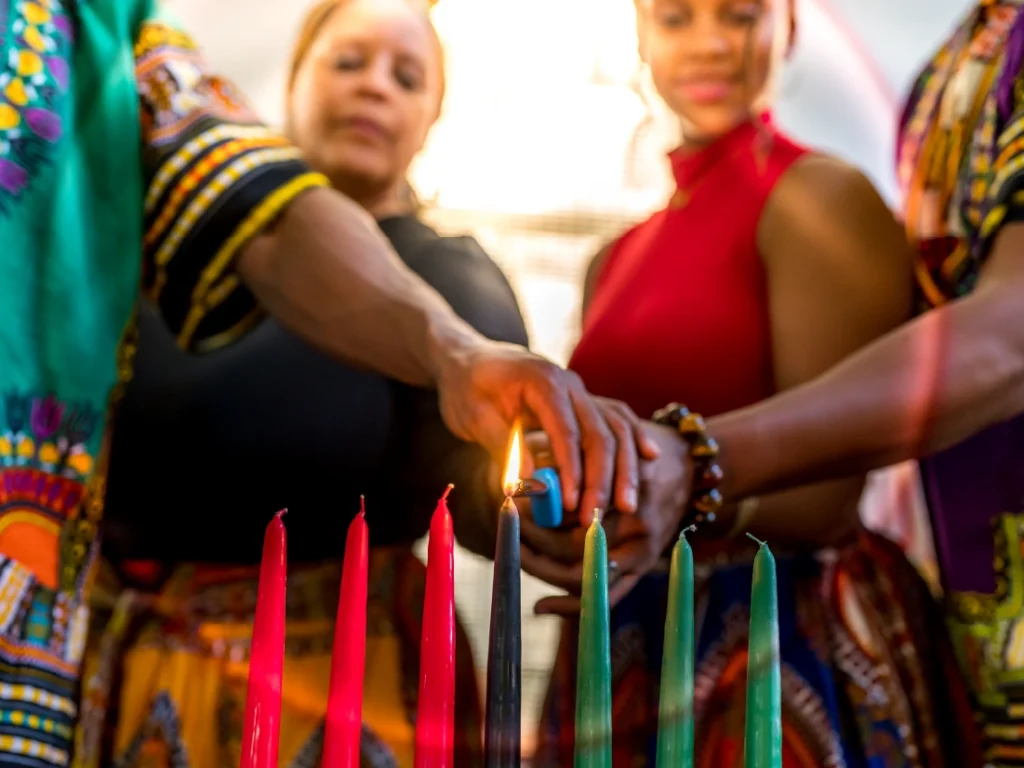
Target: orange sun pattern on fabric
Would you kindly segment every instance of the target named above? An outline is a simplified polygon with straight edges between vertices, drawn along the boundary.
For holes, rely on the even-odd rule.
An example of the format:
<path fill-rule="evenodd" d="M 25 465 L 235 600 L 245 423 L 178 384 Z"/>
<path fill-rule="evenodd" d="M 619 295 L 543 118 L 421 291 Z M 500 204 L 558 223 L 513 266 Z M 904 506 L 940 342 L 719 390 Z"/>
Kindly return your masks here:
<path fill-rule="evenodd" d="M 41 586 L 56 591 L 60 581 L 59 560 L 61 533 L 64 525 L 80 506 L 85 496 L 85 482 L 93 470 L 95 462 L 87 447 L 103 415 L 88 405 L 71 405 L 60 402 L 51 396 L 28 396 L 9 393 L 3 399 L 6 427 L 0 435 L 0 555 L 17 561 L 31 572 Z"/>

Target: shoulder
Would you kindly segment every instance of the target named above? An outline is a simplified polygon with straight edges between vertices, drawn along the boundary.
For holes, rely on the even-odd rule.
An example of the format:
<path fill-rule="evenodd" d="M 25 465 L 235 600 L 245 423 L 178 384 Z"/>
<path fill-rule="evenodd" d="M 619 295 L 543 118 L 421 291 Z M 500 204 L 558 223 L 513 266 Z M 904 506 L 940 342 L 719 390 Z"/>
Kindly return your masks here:
<path fill-rule="evenodd" d="M 896 226 L 895 219 L 871 181 L 860 170 L 837 158 L 823 154 L 808 152 L 796 159 L 781 176 L 773 188 L 762 215 L 761 229 L 794 228 L 799 230 L 857 226 L 865 217 L 886 219 Z"/>
<path fill-rule="evenodd" d="M 490 257 L 473 237 L 467 235 L 445 236 L 416 216 L 410 215 L 385 219 L 378 222 L 379 226 L 403 260 L 411 266 L 420 262 L 429 263 L 446 257 L 450 259 L 490 264 L 496 266 Z"/>
<path fill-rule="evenodd" d="M 779 182 L 779 191 L 800 194 L 809 197 L 821 197 L 825 203 L 852 193 L 859 198 L 877 198 L 878 194 L 874 186 L 864 173 L 852 165 L 838 158 L 827 154 L 808 151 L 796 159 Z"/>
<path fill-rule="evenodd" d="M 446 236 L 438 235 L 436 239 L 429 241 L 423 250 L 426 258 L 437 259 L 441 258 L 454 259 L 460 264 L 474 266 L 490 270 L 501 271 L 497 263 L 476 239 L 469 235 L 460 235 Z"/>
<path fill-rule="evenodd" d="M 481 333 L 493 339 L 526 345 L 528 340 L 522 315 L 514 292 L 504 272 L 476 239 L 470 236 L 442 236 L 423 222 L 417 221 L 418 235 L 412 242 L 401 243 L 393 239 L 395 247 L 407 265 L 440 294 L 461 317 Z"/>
<path fill-rule="evenodd" d="M 785 132 L 773 126 L 768 126 L 768 134 L 770 142 L 769 151 L 770 159 L 781 165 L 788 166 L 806 156 L 816 154 L 810 147 L 795 140 Z"/>
<path fill-rule="evenodd" d="M 903 227 L 867 177 L 859 170 L 839 159 L 821 154 L 807 154 L 793 165 L 781 178 L 769 198 L 758 225 L 757 240 L 762 259 L 769 271 L 788 268 L 804 270 L 813 265 L 815 269 L 849 274 L 851 270 L 864 272 L 864 277 L 876 273 L 895 275 L 909 274 L 912 255 Z"/>
<path fill-rule="evenodd" d="M 479 286 L 480 282 L 504 286 L 508 286 L 507 278 L 497 263 L 475 238 L 469 235 L 441 235 L 426 225 L 421 223 L 428 234 L 419 239 L 412 247 L 405 249 L 395 245 L 407 265 L 429 282 L 433 279 L 441 279 L 447 283 Z"/>
<path fill-rule="evenodd" d="M 753 143 L 747 156 L 747 161 L 741 166 L 745 173 L 749 174 L 750 189 L 765 197 L 773 192 L 779 182 L 793 166 L 812 153 L 808 147 L 796 141 L 772 124 L 763 127 L 763 132 L 752 138 Z"/>
<path fill-rule="evenodd" d="M 585 275 L 585 284 L 588 293 L 593 289 L 603 268 L 607 262 L 610 254 L 614 249 L 619 240 L 613 240 L 606 243 L 599 248 L 597 252 L 593 254 L 587 264 Z"/>
<path fill-rule="evenodd" d="M 638 233 L 651 219 L 645 221 L 635 225 L 619 236 L 605 243 L 589 260 L 586 267 L 584 280 L 583 301 L 584 308 L 589 305 L 590 300 L 600 283 L 602 276 L 613 260 L 616 253 Z"/>
<path fill-rule="evenodd" d="M 587 267 L 587 282 L 598 279 L 603 269 L 608 266 L 615 256 L 619 253 L 653 222 L 660 212 L 651 215 L 643 221 L 632 226 L 616 237 L 604 243 L 591 258 Z"/>

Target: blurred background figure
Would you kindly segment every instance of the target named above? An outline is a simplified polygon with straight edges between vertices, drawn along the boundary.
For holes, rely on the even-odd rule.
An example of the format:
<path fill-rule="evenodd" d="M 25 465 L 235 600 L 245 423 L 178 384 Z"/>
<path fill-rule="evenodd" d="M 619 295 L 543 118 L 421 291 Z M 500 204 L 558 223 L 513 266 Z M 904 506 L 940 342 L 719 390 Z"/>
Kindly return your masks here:
<path fill-rule="evenodd" d="M 851 165 L 793 142 L 772 123 L 774 89 L 801 28 L 791 0 L 636 0 L 639 49 L 659 95 L 679 121 L 683 143 L 669 157 L 676 188 L 665 207 L 612 241 L 591 260 L 584 287 L 583 333 L 568 364 L 594 394 L 621 400 L 647 418 L 676 401 L 709 419 L 799 386 L 910 318 L 913 293 L 912 255 L 902 228 L 868 180 Z M 742 764 L 753 556 L 757 548 L 746 532 L 772 543 L 778 567 L 783 763 L 802 766 L 869 765 L 884 751 L 895 765 L 961 766 L 966 762 L 957 749 L 956 723 L 970 707 L 947 641 L 941 610 L 897 544 L 862 527 L 858 509 L 865 476 L 851 468 L 848 477 L 757 497 L 718 510 L 717 520 L 692 536 L 699 576 L 695 702 L 696 762 L 726 768 Z M 682 500 L 693 481 L 682 471 L 689 446 L 674 430 L 646 422 L 663 453 L 646 467 L 640 527 L 629 517 L 608 517 L 609 557 L 617 563 L 611 590 L 612 601 L 637 582 L 611 611 L 615 766 L 654 764 L 668 574 L 656 562 L 691 519 Z M 577 624 L 568 621 L 545 707 L 537 765 L 572 765 L 574 750 Z M 579 561 L 572 534 L 540 532 L 523 521 L 526 543 L 558 563 Z M 569 613 L 575 601 L 553 597 L 537 610 Z M 546 565 L 536 574 L 568 588 L 568 576 Z M 889 749 L 879 749 L 879 733 L 890 740 Z"/>

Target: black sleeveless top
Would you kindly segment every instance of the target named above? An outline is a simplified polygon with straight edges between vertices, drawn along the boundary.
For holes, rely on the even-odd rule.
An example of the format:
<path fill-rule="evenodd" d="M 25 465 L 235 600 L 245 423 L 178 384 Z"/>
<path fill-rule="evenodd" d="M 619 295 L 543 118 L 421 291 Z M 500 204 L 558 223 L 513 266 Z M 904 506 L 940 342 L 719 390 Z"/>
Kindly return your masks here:
<path fill-rule="evenodd" d="M 104 551 L 111 560 L 149 558 L 165 561 L 257 562 L 265 525 L 277 508 L 288 507 L 289 561 L 310 561 L 341 556 L 347 527 L 365 492 L 373 545 L 408 543 L 425 534 L 434 505 L 448 482 L 457 483 L 451 498 L 456 523 L 466 510 L 486 502 L 486 453 L 453 437 L 441 422 L 435 393 L 417 389 L 339 363 L 300 340 L 269 318 L 232 346 L 198 358 L 181 352 L 151 307 L 143 307 L 135 375 L 116 419 L 104 527 Z M 525 345 L 527 334 L 514 294 L 499 268 L 472 239 L 443 237 L 411 215 L 378 222 L 405 263 L 444 296 L 458 314 L 486 336 Z"/>

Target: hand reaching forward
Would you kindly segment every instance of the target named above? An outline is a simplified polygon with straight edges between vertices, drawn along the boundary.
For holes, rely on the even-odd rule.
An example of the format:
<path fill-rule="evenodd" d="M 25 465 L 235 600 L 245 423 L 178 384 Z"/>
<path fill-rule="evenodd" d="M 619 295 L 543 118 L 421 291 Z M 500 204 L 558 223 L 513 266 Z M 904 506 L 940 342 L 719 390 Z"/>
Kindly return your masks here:
<path fill-rule="evenodd" d="M 504 463 L 510 431 L 517 418 L 522 420 L 524 428 L 540 427 L 549 437 L 551 450 L 563 485 L 563 503 L 567 510 L 582 510 L 585 519 L 594 508 L 606 508 L 614 498 L 616 506 L 631 512 L 636 508 L 638 493 L 638 453 L 651 453 L 656 449 L 641 435 L 638 418 L 626 406 L 596 399 L 587 392 L 578 376 L 519 346 L 487 341 L 449 358 L 439 373 L 438 386 L 442 414 L 449 429 L 459 437 L 484 445 L 500 463 Z"/>
<path fill-rule="evenodd" d="M 610 574 L 610 599 L 612 606 L 630 591 L 642 577 L 653 568 L 678 535 L 688 498 L 692 468 L 687 445 L 673 429 L 643 421 L 641 429 L 647 441 L 658 447 L 658 457 L 640 464 L 640 497 L 637 514 L 631 515 L 613 512 L 604 519 L 609 545 Z M 523 546 L 522 559 L 523 569 L 547 582 L 566 590 L 568 595 L 545 598 L 537 603 L 534 610 L 540 614 L 572 615 L 578 612 L 585 528 L 553 531 L 539 528 L 526 516 L 522 523 Z"/>

